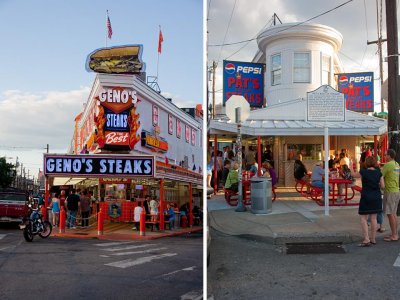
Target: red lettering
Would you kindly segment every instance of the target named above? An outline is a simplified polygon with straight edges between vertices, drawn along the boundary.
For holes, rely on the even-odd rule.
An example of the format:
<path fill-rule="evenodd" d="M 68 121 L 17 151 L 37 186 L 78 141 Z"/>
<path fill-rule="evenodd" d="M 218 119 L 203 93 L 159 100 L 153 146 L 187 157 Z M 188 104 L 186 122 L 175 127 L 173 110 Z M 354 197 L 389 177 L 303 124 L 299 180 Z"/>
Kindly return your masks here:
<path fill-rule="evenodd" d="M 260 88 L 260 84 L 258 79 L 253 79 L 253 83 L 254 89 L 259 89 Z"/>
<path fill-rule="evenodd" d="M 231 87 L 235 82 L 235 78 L 233 77 L 229 77 L 228 80 L 228 87 Z"/>
<path fill-rule="evenodd" d="M 369 88 L 369 86 L 365 86 L 364 89 L 364 96 L 369 96 L 371 94 Z"/>
<path fill-rule="evenodd" d="M 235 87 L 238 88 L 240 87 L 241 89 L 242 85 L 242 81 L 239 77 L 238 79 L 237 77 Z"/>

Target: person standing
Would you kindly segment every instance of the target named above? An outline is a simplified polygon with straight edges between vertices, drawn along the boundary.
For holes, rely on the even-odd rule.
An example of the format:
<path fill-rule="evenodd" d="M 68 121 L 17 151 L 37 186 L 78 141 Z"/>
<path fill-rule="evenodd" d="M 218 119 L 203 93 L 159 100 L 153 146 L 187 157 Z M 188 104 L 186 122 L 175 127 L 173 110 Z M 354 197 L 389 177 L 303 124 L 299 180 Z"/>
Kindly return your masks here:
<path fill-rule="evenodd" d="M 173 207 L 169 204 L 171 203 L 167 203 L 167 208 L 166 212 L 169 216 L 169 218 L 168 218 L 170 230 L 173 230 L 174 228 L 175 217 L 175 213 Z"/>
<path fill-rule="evenodd" d="M 53 193 L 53 196 L 51 202 L 50 207 L 52 211 L 52 221 L 53 227 L 57 227 L 59 218 L 60 210 L 60 199 L 57 197 L 59 196 L 58 193 Z"/>
<path fill-rule="evenodd" d="M 377 214 L 382 211 L 382 198 L 380 189 L 385 187 L 385 183 L 381 171 L 375 167 L 376 161 L 373 155 L 365 158 L 365 168 L 360 170 L 362 185 L 362 190 L 359 205 L 359 210 L 360 220 L 363 236 L 363 242 L 358 246 L 365 247 L 376 244 L 377 220 Z M 368 233 L 368 217 L 370 217 L 371 227 L 371 234 Z"/>
<path fill-rule="evenodd" d="M 82 218 L 81 225 L 83 227 L 87 227 L 89 226 L 89 222 L 90 206 L 91 201 L 86 190 L 83 190 L 81 195 L 80 198 L 81 217 Z"/>
<path fill-rule="evenodd" d="M 383 211 L 388 217 L 391 233 L 391 235 L 384 237 L 384 240 L 389 242 L 392 241 L 398 241 L 399 238 L 398 233 L 397 224 L 398 226 L 397 217 L 397 209 L 399 202 L 400 197 L 399 188 L 399 175 L 400 171 L 399 164 L 395 161 L 396 153 L 393 149 L 388 149 L 386 155 L 386 159 L 387 163 L 383 166 L 382 172 L 385 184 L 383 200 Z"/>
<path fill-rule="evenodd" d="M 145 210 L 146 216 L 146 220 L 150 220 L 150 210 L 149 206 L 150 202 L 148 201 L 150 201 L 150 197 L 151 196 L 147 195 L 146 194 L 145 199 L 143 203 L 143 206 Z"/>
<path fill-rule="evenodd" d="M 131 229 L 135 230 L 138 230 L 138 227 L 140 230 L 140 217 L 143 211 L 142 203 L 140 200 L 137 205 L 134 209 L 134 224 L 135 224 L 133 228 Z"/>
<path fill-rule="evenodd" d="M 79 207 L 80 202 L 80 198 L 75 189 L 74 190 L 73 188 L 71 193 L 68 197 L 66 201 L 66 206 L 68 211 L 67 224 L 67 228 L 72 229 L 76 229 L 75 223 L 76 221 L 77 212 Z"/>
<path fill-rule="evenodd" d="M 157 222 L 158 218 L 158 208 L 159 204 L 155 197 L 150 201 L 149 207 L 150 206 L 151 221 L 153 222 Z"/>

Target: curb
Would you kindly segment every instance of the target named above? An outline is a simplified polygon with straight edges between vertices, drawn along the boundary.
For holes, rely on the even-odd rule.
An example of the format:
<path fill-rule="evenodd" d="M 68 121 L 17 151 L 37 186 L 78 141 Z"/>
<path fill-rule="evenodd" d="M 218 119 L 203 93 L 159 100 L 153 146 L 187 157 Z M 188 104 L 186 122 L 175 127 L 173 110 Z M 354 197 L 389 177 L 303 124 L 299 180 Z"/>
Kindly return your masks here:
<path fill-rule="evenodd" d="M 83 235 L 75 233 L 76 234 L 70 233 L 51 233 L 51 237 L 63 238 L 84 239 L 110 240 L 152 240 L 183 235 L 187 235 L 193 233 L 202 232 L 204 228 L 196 228 L 181 232 L 176 232 L 157 235 L 149 236 L 133 236 L 129 234 L 123 233 L 115 233 L 99 235 L 95 234 L 88 234 Z"/>

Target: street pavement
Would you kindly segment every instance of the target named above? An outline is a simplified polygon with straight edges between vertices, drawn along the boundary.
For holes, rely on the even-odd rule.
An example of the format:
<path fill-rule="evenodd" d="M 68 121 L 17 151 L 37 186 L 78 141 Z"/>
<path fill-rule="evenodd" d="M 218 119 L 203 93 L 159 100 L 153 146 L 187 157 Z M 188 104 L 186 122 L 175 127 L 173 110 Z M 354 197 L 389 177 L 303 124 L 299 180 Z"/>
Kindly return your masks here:
<path fill-rule="evenodd" d="M 202 234 L 194 234 L 147 241 L 104 241 L 93 239 L 69 239 L 53 237 L 44 240 L 37 236 L 31 244 L 25 241 L 20 230 L 8 227 L 0 226 L 0 299 L 23 299 L 27 298 L 48 299 L 201 299 L 203 283 L 203 243 Z"/>
<path fill-rule="evenodd" d="M 358 243 L 351 243 L 343 246 L 345 252 L 336 254 L 287 254 L 284 246 L 224 234 L 211 229 L 212 240 L 210 248 L 211 254 L 211 259 L 208 267 L 207 286 L 208 299 L 218 300 L 267 299 L 288 300 L 319 299 L 347 299 L 351 300 L 366 299 L 399 299 L 400 257 L 400 242 L 383 242 L 381 235 L 377 240 L 377 245 L 365 248 L 358 247 Z"/>
<path fill-rule="evenodd" d="M 292 188 L 278 187 L 277 192 L 277 199 L 272 205 L 272 213 L 261 215 L 252 214 L 249 206 L 246 212 L 235 212 L 235 208 L 226 204 L 222 193 L 213 196 L 207 201 L 211 236 L 210 252 L 211 256 L 210 264 L 207 269 L 207 292 L 209 299 L 367 299 L 396 299 L 400 296 L 398 281 L 400 274 L 400 242 L 384 242 L 383 238 L 389 231 L 377 234 L 377 245 L 365 248 L 357 246 L 362 239 L 357 206 L 341 207 L 330 207 L 329 216 L 325 215 L 325 208 L 303 197 Z M 332 243 L 338 243 L 332 247 L 340 248 L 343 253 L 335 253 L 331 251 L 321 254 L 313 254 L 306 251 L 301 254 L 288 254 L 290 243 L 307 245 L 312 244 L 311 248 Z M 359 193 L 357 193 L 353 203 L 359 201 Z M 386 216 L 384 226 L 388 229 Z"/>
<path fill-rule="evenodd" d="M 251 237 L 256 240 L 268 242 L 275 244 L 284 244 L 288 242 L 336 242 L 349 243 L 361 240 L 361 231 L 358 214 L 358 206 L 332 206 L 329 210 L 329 216 L 326 215 L 324 206 L 319 206 L 313 201 L 302 196 L 292 188 L 277 187 L 277 200 L 272 203 L 272 212 L 268 214 L 253 214 L 249 205 L 246 212 L 235 212 L 235 208 L 228 205 L 224 199 L 224 195 L 221 193 L 213 196 L 207 201 L 210 225 L 213 229 L 226 234 L 240 236 Z M 357 193 L 352 203 L 359 201 L 359 193 Z"/>

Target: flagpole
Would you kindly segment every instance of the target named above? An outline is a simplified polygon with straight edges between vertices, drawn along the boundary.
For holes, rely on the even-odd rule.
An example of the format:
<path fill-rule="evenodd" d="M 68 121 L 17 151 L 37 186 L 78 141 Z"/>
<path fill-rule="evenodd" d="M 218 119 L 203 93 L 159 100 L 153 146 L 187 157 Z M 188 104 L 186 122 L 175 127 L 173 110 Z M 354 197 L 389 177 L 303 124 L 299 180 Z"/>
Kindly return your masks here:
<path fill-rule="evenodd" d="M 105 46 L 107 49 L 107 45 L 108 31 L 108 24 L 107 26 L 108 18 L 108 10 L 106 10 L 106 19 L 105 34 Z"/>
<path fill-rule="evenodd" d="M 160 55 L 159 48 L 157 51 L 158 55 L 157 62 L 157 75 L 156 73 L 157 83 L 158 81 L 159 65 L 159 59 Z M 161 31 L 161 26 L 159 24 L 159 36 Z M 159 42 L 160 44 L 160 41 Z"/>

